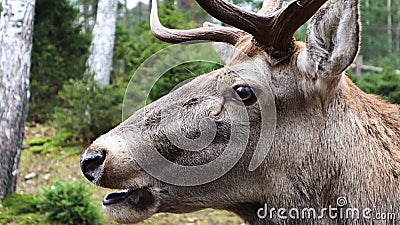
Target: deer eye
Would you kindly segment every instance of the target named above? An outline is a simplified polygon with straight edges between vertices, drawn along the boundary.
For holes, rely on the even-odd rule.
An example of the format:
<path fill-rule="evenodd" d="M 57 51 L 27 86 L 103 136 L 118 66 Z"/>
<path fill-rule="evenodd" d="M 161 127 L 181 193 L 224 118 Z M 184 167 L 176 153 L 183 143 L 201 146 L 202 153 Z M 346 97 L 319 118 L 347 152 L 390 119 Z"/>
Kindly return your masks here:
<path fill-rule="evenodd" d="M 238 96 L 243 103 L 247 106 L 253 104 L 257 99 L 251 87 L 249 86 L 239 86 L 235 88 L 234 88 Z"/>

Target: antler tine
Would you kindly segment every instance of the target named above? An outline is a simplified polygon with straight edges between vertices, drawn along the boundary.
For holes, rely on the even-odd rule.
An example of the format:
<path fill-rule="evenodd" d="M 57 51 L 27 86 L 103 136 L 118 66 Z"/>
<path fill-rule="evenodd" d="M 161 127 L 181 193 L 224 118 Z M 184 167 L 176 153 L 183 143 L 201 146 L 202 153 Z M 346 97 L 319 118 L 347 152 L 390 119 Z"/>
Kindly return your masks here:
<path fill-rule="evenodd" d="M 255 34 L 262 34 L 260 32 L 265 25 L 266 22 L 268 22 L 269 18 L 247 10 L 238 7 L 224 0 L 196 0 L 199 5 L 207 12 L 214 17 L 221 21 L 234 27 L 238 28 L 247 32 L 255 36 Z"/>
<path fill-rule="evenodd" d="M 243 30 L 253 35 L 259 45 L 269 54 L 275 58 L 280 59 L 287 57 L 293 53 L 295 49 L 295 42 L 293 36 L 296 30 L 308 20 L 327 0 L 298 0 L 293 2 L 285 7 L 280 9 L 269 15 L 262 15 L 245 10 L 223 0 L 196 0 L 202 8 L 214 17 L 226 23 Z M 281 0 L 265 0 L 264 4 L 266 3 L 262 10 L 271 11 L 280 7 Z M 267 7 L 271 7 L 271 10 L 267 10 Z"/>
<path fill-rule="evenodd" d="M 278 10 L 282 7 L 283 1 L 284 0 L 263 0 L 263 3 L 261 8 L 258 12 L 258 14 L 265 15 L 271 14 L 272 13 Z"/>
<path fill-rule="evenodd" d="M 274 32 L 270 34 L 276 33 L 278 35 L 270 35 L 272 38 L 272 49 L 269 51 L 276 51 L 276 54 L 280 54 L 292 44 L 291 51 L 294 51 L 294 40 L 293 36 L 296 31 L 300 27 L 310 19 L 327 0 L 296 0 L 285 7 L 278 11 L 272 22 L 271 31 Z"/>
<path fill-rule="evenodd" d="M 150 18 L 150 23 L 151 29 L 154 35 L 159 39 L 166 42 L 173 43 L 179 43 L 191 41 L 209 41 L 226 42 L 235 45 L 241 37 L 244 32 L 234 28 L 218 26 L 212 26 L 208 24 L 204 27 L 188 30 L 184 30 L 170 29 L 163 26 L 160 21 L 158 17 L 158 9 L 156 0 L 152 0 L 152 6 Z"/>
<path fill-rule="evenodd" d="M 200 6 L 212 16 L 227 24 L 252 34 L 258 45 L 266 51 L 271 56 L 279 60 L 285 59 L 294 53 L 295 49 L 295 41 L 293 36 L 297 29 L 313 16 L 316 11 L 328 0 L 297 0 L 276 11 L 268 15 L 263 15 L 243 9 L 223 0 L 196 0 Z M 157 13 L 157 5 L 156 0 L 152 0 L 153 4 L 150 21 L 152 30 L 156 37 L 162 40 L 169 42 L 176 43 L 195 40 L 202 41 L 207 40 L 225 42 L 235 45 L 242 35 L 235 29 L 224 27 L 206 27 L 183 31 L 165 28 L 159 21 Z M 282 0 L 264 0 L 265 6 L 262 7 L 261 12 L 269 12 L 279 8 Z M 266 9 L 271 7 L 271 11 Z"/>

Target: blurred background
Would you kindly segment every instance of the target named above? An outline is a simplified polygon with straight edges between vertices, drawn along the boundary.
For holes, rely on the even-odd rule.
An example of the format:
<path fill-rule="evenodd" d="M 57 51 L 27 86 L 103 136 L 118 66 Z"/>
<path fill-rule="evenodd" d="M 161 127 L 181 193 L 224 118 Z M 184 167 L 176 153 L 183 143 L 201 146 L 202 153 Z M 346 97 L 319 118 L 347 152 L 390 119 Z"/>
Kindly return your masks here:
<path fill-rule="evenodd" d="M 89 184 L 82 176 L 79 166 L 79 157 L 89 143 L 121 122 L 121 111 L 125 90 L 134 72 L 149 56 L 170 45 L 154 38 L 149 28 L 149 18 L 150 2 L 141 0 L 36 0 L 34 9 L 32 43 L 30 67 L 30 98 L 21 151 L 17 148 L 15 155 L 20 158 L 15 187 L 10 189 L 14 194 L 5 193 L 0 204 L 0 224 L 116 224 L 101 214 L 101 199 L 107 191 Z M 362 42 L 358 59 L 347 72 L 348 76 L 362 89 L 367 92 L 380 95 L 389 102 L 400 104 L 400 0 L 383 0 L 379 1 L 361 0 Z M 219 23 L 202 10 L 194 0 L 158 0 L 160 20 L 167 28 L 188 29 L 201 26 L 204 21 Z M 185 80 L 219 68 L 218 64 L 198 62 L 184 64 L 171 69 L 157 81 L 148 97 L 147 104 L 166 94 L 178 84 Z M 183 224 L 187 225 L 204 224 L 244 224 L 238 217 L 228 212 L 207 209 L 199 212 L 181 215 L 159 214 L 140 224 Z M 99 75 L 94 62 L 97 54 L 103 54 L 95 50 L 101 41 L 98 34 L 108 34 L 112 40 L 111 52 L 106 54 L 111 58 L 109 69 L 104 75 Z M 260 6 L 262 1 L 235 0 L 232 2 L 255 12 Z M 109 32 L 103 27 L 97 25 L 108 21 L 114 23 L 115 32 Z M 296 39 L 305 40 L 306 24 L 296 32 Z M 137 84 L 137 96 L 146 94 Z M 8 1 L 3 0 L 2 14 Z M 207 50 L 198 54 L 210 54 Z M 110 20 L 110 16 L 115 17 L 117 21 Z M 2 155 L 7 151 L 3 147 Z M 0 181 L 6 179 L 0 175 Z M 144 80 L 147 75 L 142 74 Z"/>

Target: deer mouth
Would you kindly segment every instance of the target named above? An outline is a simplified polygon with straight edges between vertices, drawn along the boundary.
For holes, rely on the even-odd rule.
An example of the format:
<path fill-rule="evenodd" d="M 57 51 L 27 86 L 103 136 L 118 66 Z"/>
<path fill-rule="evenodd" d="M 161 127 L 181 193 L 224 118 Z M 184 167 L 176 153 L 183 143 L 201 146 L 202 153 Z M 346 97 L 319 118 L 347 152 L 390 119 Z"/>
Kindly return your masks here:
<path fill-rule="evenodd" d="M 103 206 L 110 206 L 121 203 L 125 203 L 125 202 L 134 206 L 139 209 L 147 209 L 149 205 L 150 206 L 153 205 L 155 201 L 155 197 L 151 191 L 147 188 L 139 188 L 137 189 L 129 189 L 119 192 L 113 192 L 106 195 L 103 200 Z"/>
<path fill-rule="evenodd" d="M 103 208 L 112 218 L 118 222 L 123 223 L 136 223 L 146 219 L 158 212 L 159 207 L 161 198 L 157 189 L 148 187 L 144 187 L 142 188 L 132 189 L 128 189 L 121 191 L 117 192 L 113 192 L 106 195 L 103 200 Z"/>
<path fill-rule="evenodd" d="M 130 190 L 129 189 L 119 192 L 113 192 L 106 195 L 103 200 L 103 205 L 106 206 L 120 203 L 126 200 L 134 191 L 135 190 Z"/>

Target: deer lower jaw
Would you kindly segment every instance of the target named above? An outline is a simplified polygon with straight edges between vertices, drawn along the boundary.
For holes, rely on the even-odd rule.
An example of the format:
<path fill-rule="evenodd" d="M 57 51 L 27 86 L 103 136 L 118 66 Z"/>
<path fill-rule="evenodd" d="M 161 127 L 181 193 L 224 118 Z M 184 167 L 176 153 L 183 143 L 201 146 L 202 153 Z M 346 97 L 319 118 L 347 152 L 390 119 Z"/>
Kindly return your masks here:
<path fill-rule="evenodd" d="M 159 211 L 160 203 L 161 199 L 159 190 L 155 188 L 144 187 L 142 188 L 132 189 L 128 189 L 120 192 L 116 192 L 110 193 L 105 196 L 103 200 L 103 209 L 115 220 L 120 223 L 136 223 L 144 220 L 148 218 Z"/>

